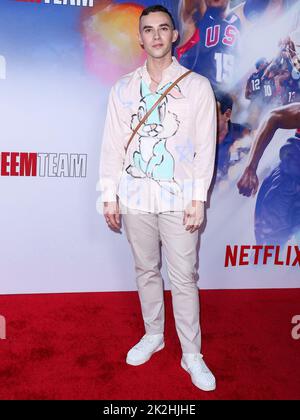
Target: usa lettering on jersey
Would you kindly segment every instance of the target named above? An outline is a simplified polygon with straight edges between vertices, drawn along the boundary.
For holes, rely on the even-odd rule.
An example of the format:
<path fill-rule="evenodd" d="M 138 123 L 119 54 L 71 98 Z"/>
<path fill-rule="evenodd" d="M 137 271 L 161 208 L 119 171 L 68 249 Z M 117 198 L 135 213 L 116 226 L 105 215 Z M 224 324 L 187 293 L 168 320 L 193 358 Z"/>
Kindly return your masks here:
<path fill-rule="evenodd" d="M 208 49 L 209 48 L 213 47 L 219 44 L 220 40 L 222 41 L 222 44 L 228 46 L 233 46 L 236 42 L 238 35 L 239 31 L 238 30 L 235 26 L 231 25 L 227 25 L 225 28 L 224 33 L 221 40 L 221 26 L 219 25 L 215 25 L 207 28 L 206 27 L 205 40 L 205 45 Z"/>

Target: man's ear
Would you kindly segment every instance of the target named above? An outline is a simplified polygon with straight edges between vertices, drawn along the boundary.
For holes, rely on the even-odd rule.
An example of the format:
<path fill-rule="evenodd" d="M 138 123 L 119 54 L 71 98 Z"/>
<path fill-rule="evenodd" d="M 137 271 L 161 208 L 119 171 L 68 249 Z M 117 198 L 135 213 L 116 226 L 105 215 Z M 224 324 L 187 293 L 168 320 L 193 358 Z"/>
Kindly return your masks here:
<path fill-rule="evenodd" d="M 230 120 L 231 116 L 232 110 L 228 108 L 225 112 L 225 114 L 227 121 Z"/>
<path fill-rule="evenodd" d="M 175 28 L 173 31 L 173 36 L 172 41 L 173 43 L 177 41 L 179 34 L 179 33 Z"/>
<path fill-rule="evenodd" d="M 142 48 L 143 48 L 143 42 L 139 31 L 137 35 L 138 37 L 138 41 Z"/>

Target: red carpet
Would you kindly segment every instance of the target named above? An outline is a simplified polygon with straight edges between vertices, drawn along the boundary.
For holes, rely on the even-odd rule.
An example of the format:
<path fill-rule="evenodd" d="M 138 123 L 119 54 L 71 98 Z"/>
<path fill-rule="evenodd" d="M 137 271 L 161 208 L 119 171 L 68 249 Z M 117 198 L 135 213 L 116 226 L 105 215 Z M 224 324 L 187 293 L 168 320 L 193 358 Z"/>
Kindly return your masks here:
<path fill-rule="evenodd" d="M 166 292 L 166 347 L 143 366 L 136 367 L 127 366 L 124 362 L 127 351 L 144 334 L 137 294 L 133 292 L 0 296 L 0 314 L 6 317 L 7 327 L 7 340 L 0 340 L 0 399 L 191 399 L 300 399 L 300 340 L 293 340 L 291 334 L 293 316 L 300 314 L 300 289 L 278 290 L 201 291 L 203 343 L 203 351 L 206 361 L 217 377 L 217 392 L 205 393 L 193 386 L 188 375 L 180 366 L 180 346 L 176 335 L 171 307 L 171 296 Z"/>

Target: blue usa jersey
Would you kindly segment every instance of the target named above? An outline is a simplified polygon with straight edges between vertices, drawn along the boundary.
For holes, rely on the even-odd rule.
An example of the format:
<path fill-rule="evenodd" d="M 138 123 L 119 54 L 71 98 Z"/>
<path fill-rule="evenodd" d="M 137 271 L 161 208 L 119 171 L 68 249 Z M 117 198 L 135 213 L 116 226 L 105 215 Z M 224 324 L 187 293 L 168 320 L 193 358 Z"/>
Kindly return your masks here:
<path fill-rule="evenodd" d="M 283 105 L 288 104 L 295 102 L 299 102 L 300 100 L 300 82 L 292 79 L 292 77 L 289 78 L 291 79 L 289 79 L 283 83 L 281 95 Z"/>
<path fill-rule="evenodd" d="M 262 79 L 262 90 L 261 88 L 263 102 L 265 103 L 269 103 L 275 100 L 276 98 L 276 87 L 275 83 L 274 78 L 270 78 L 266 77 Z"/>
<path fill-rule="evenodd" d="M 247 82 L 247 85 L 249 89 L 250 97 L 251 100 L 255 99 L 261 96 L 262 86 L 262 81 L 261 79 L 264 72 L 264 70 L 260 71 L 258 71 L 253 73 L 249 78 Z"/>
<path fill-rule="evenodd" d="M 209 8 L 202 18 L 196 14 L 195 19 L 196 30 L 193 35 L 184 45 L 177 47 L 175 53 L 180 64 L 208 78 L 214 88 L 224 88 L 224 84 L 231 83 L 235 64 L 235 56 L 237 52 L 238 41 L 240 26 L 240 19 L 233 13 L 224 18 L 216 14 L 212 14 Z"/>

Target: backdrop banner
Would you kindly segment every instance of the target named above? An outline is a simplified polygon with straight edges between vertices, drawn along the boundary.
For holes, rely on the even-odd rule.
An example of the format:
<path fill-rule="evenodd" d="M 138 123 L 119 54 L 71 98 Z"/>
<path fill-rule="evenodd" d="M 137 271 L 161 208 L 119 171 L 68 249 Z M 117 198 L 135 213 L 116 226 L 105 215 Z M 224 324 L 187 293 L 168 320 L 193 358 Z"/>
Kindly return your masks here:
<path fill-rule="evenodd" d="M 114 83 L 123 75 L 131 72 L 143 64 L 146 56 L 137 39 L 139 17 L 143 7 L 159 3 L 167 7 L 173 15 L 180 37 L 172 53 L 182 65 L 209 78 L 216 95 L 218 110 L 218 131 L 216 169 L 208 201 L 206 223 L 199 252 L 199 288 L 206 289 L 248 288 L 299 288 L 300 246 L 300 0 L 256 1 L 221 1 L 213 8 L 208 0 L 183 1 L 45 0 L 0 0 L 0 180 L 1 202 L 0 235 L 0 294 L 136 290 L 133 258 L 124 232 L 117 234 L 108 229 L 102 215 L 98 178 L 101 143 L 109 91 Z M 179 159 L 193 160 L 192 139 L 186 139 L 185 146 L 178 149 Z M 167 271 L 164 264 L 162 271 L 168 289 Z"/>

